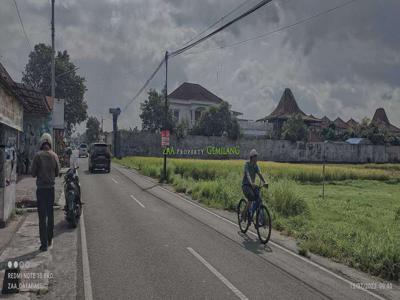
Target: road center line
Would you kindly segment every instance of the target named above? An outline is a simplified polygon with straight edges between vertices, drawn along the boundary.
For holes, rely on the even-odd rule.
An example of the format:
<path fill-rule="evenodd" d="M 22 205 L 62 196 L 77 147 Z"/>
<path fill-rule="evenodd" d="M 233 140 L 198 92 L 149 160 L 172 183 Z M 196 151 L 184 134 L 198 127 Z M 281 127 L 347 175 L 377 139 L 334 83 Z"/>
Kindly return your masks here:
<path fill-rule="evenodd" d="M 345 278 L 326 268 L 293 252 L 278 244 L 270 240 L 269 243 L 290 255 L 291 255 L 313 266 L 350 285 L 350 286 L 354 284 L 354 282 Z M 230 220 L 215 213 L 197 204 L 196 204 L 189 200 L 161 186 L 157 186 L 161 189 L 183 200 L 187 203 L 191 204 L 193 206 L 197 207 L 206 212 L 220 219 L 237 227 L 238 225 Z M 386 300 L 385 298 L 369 290 L 362 287 L 359 287 L 358 289 L 380 300 Z M 154 182 L 146 178 L 141 175 L 138 175 L 144 180 L 151 183 L 155 183 Z M 252 235 L 257 237 L 257 234 L 249 230 Z M 128 177 L 122 171 L 118 171 L 122 174 Z"/>
<path fill-rule="evenodd" d="M 129 196 L 134 200 L 143 208 L 145 208 L 145 206 L 137 199 L 132 195 Z"/>
<path fill-rule="evenodd" d="M 191 247 L 187 247 L 187 250 L 194 256 L 203 264 L 219 279 L 240 299 L 243 300 L 248 300 L 248 298 L 240 291 L 226 278 L 219 272 L 209 263 L 199 254 L 193 249 Z"/>
<path fill-rule="evenodd" d="M 114 182 L 114 183 L 118 184 L 118 181 L 111 177 L 111 178 Z"/>
<path fill-rule="evenodd" d="M 80 223 L 81 232 L 81 236 L 82 258 L 83 279 L 84 295 L 84 299 L 87 300 L 93 300 L 92 291 L 89 263 L 87 246 L 86 235 L 83 211 L 82 213 Z"/>

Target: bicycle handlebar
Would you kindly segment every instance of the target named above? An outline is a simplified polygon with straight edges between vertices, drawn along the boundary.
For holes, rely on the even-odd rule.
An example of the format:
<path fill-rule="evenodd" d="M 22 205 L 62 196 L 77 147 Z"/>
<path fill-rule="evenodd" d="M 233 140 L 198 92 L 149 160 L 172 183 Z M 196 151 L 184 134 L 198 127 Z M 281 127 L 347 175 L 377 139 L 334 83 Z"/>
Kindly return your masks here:
<path fill-rule="evenodd" d="M 265 187 L 267 190 L 269 187 L 268 183 L 261 184 L 261 183 L 257 185 L 254 186 L 257 188 L 262 189 L 260 188 Z"/>

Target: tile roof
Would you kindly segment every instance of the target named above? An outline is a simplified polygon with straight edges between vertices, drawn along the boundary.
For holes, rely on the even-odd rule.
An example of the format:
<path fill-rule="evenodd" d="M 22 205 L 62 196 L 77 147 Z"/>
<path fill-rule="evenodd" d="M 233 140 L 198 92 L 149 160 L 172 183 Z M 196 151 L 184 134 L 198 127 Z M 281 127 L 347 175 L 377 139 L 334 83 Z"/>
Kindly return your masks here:
<path fill-rule="evenodd" d="M 36 90 L 21 83 L 17 83 L 13 80 L 4 67 L 0 62 L 0 83 L 1 83 L 20 100 L 23 105 L 24 112 L 31 113 L 50 113 L 52 109 L 49 102 L 47 101 L 45 96 L 40 92 Z"/>
<path fill-rule="evenodd" d="M 21 83 L 16 83 L 16 90 L 23 104 L 24 112 L 28 113 L 32 113 L 43 114 L 50 113 L 52 110 L 51 103 L 47 100 L 46 96 L 39 91 L 31 87 L 25 85 Z"/>
<path fill-rule="evenodd" d="M 202 86 L 201 85 L 192 83 L 185 82 L 182 84 L 176 89 L 171 93 L 167 96 L 170 98 L 178 99 L 183 100 L 198 100 L 210 102 L 219 104 L 219 103 L 223 102 L 223 100 Z"/>
<path fill-rule="evenodd" d="M 16 94 L 15 92 L 15 88 L 16 84 L 15 83 L 7 71 L 1 63 L 0 64 L 0 83 L 11 92 L 14 94 Z"/>
<path fill-rule="evenodd" d="M 334 123 L 335 127 L 341 129 L 346 129 L 350 128 L 350 125 L 349 125 L 345 122 L 339 117 L 335 119 L 333 123 Z"/>
<path fill-rule="evenodd" d="M 323 116 L 325 117 L 321 118 L 321 120 L 323 123 L 327 123 L 328 124 L 332 122 L 327 116 Z"/>
<path fill-rule="evenodd" d="M 351 118 L 346 122 L 350 127 L 354 128 L 360 124 L 352 118 Z"/>

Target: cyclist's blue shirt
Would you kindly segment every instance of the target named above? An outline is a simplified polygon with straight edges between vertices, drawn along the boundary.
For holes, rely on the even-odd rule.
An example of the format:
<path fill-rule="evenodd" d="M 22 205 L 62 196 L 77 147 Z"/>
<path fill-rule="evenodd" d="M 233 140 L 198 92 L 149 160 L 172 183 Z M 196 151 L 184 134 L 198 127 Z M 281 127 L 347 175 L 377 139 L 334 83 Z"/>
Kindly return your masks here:
<path fill-rule="evenodd" d="M 248 171 L 252 182 L 255 182 L 255 178 L 257 173 L 259 173 L 259 168 L 257 164 L 253 164 L 248 161 L 247 161 L 244 166 L 244 174 L 242 182 L 242 185 L 251 185 L 251 184 L 248 180 L 246 174 Z"/>

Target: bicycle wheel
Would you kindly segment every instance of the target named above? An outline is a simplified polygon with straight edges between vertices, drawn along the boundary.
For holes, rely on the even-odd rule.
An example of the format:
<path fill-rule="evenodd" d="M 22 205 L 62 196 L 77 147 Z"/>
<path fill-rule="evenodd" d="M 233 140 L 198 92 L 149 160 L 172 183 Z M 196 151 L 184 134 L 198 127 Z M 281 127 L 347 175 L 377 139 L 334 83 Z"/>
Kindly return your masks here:
<path fill-rule="evenodd" d="M 250 222 L 247 221 L 247 212 L 245 212 L 247 206 L 247 202 L 245 199 L 241 199 L 238 204 L 237 209 L 238 221 L 239 227 L 242 233 L 246 233 L 249 227 L 250 223 Z"/>
<path fill-rule="evenodd" d="M 257 210 L 256 219 L 256 227 L 258 236 L 261 242 L 261 243 L 265 244 L 269 241 L 271 233 L 271 218 L 268 210 L 266 206 L 265 205 L 261 205 L 259 209 Z"/>

